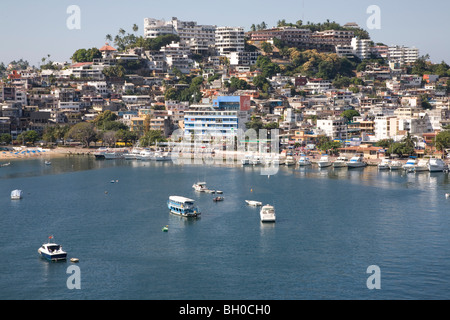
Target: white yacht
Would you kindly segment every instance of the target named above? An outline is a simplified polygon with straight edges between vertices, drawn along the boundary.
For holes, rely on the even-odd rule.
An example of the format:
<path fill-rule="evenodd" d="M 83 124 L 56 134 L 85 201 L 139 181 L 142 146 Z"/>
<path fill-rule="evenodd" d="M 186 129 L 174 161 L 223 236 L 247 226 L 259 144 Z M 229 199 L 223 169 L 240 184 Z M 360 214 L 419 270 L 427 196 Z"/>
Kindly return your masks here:
<path fill-rule="evenodd" d="M 308 166 L 312 164 L 310 160 L 306 155 L 302 154 L 300 157 L 298 162 L 299 166 Z"/>
<path fill-rule="evenodd" d="M 392 161 L 389 159 L 388 158 L 384 158 L 381 162 L 381 163 L 378 164 L 378 169 L 381 170 L 388 170 L 390 169 L 390 165 Z"/>
<path fill-rule="evenodd" d="M 407 164 L 403 165 L 403 169 L 407 171 L 412 170 L 410 169 L 414 169 L 417 164 L 417 161 L 415 157 L 410 157 L 406 163 Z"/>
<path fill-rule="evenodd" d="M 204 191 L 208 190 L 206 186 L 206 182 L 198 182 L 196 183 L 192 186 L 195 191 L 202 192 L 206 192 Z"/>
<path fill-rule="evenodd" d="M 354 156 L 356 157 L 352 157 L 348 163 L 347 161 L 347 167 L 350 168 L 357 168 L 366 167 L 367 165 L 367 163 L 363 161 L 363 160 L 362 156 Z"/>
<path fill-rule="evenodd" d="M 414 171 L 417 172 L 421 172 L 430 170 L 428 168 L 429 159 L 420 159 L 416 166 L 415 165 Z"/>
<path fill-rule="evenodd" d="M 401 161 L 399 161 L 395 160 L 394 162 L 393 160 L 389 166 L 389 169 L 392 171 L 394 171 L 402 169 L 403 165 Z"/>
<path fill-rule="evenodd" d="M 292 156 L 287 156 L 285 161 L 285 165 L 288 166 L 296 165 L 295 164 L 295 158 Z"/>
<path fill-rule="evenodd" d="M 284 157 L 280 156 L 279 154 L 275 154 L 272 159 L 272 164 L 275 166 L 282 164 L 286 163 L 285 162 L 285 161 Z"/>
<path fill-rule="evenodd" d="M 329 159 L 329 156 L 327 155 L 322 155 L 318 162 L 318 164 L 319 168 L 324 168 L 329 167 L 333 164 L 332 163 Z"/>
<path fill-rule="evenodd" d="M 266 204 L 268 205 L 263 206 L 260 211 L 260 216 L 261 222 L 275 222 L 276 219 L 275 210 L 273 206 Z"/>
<path fill-rule="evenodd" d="M 340 168 L 345 167 L 347 166 L 348 158 L 346 157 L 338 157 L 333 163 L 333 167 L 336 168 Z"/>
<path fill-rule="evenodd" d="M 11 193 L 11 200 L 18 200 L 22 199 L 23 192 L 21 191 L 23 190 L 13 190 Z"/>
<path fill-rule="evenodd" d="M 49 237 L 49 242 L 44 244 L 38 249 L 38 253 L 44 258 L 50 261 L 55 261 L 66 260 L 67 256 L 67 252 L 63 251 L 62 246 L 55 243 L 50 243 L 50 239 L 53 239 L 53 235 Z"/>
<path fill-rule="evenodd" d="M 428 167 L 429 171 L 432 172 L 443 172 L 446 168 L 447 167 L 444 161 L 440 159 L 436 158 L 432 158 L 429 160 Z"/>

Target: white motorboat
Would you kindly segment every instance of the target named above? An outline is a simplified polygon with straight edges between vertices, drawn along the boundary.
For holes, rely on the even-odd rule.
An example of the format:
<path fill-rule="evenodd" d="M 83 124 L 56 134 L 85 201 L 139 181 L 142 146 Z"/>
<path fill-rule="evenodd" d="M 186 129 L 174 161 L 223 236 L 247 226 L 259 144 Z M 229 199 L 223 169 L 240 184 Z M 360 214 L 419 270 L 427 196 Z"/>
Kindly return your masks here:
<path fill-rule="evenodd" d="M 267 204 L 268 205 L 263 206 L 260 211 L 260 216 L 261 222 L 275 222 L 276 218 L 275 212 L 275 208 L 271 205 Z"/>
<path fill-rule="evenodd" d="M 149 161 L 154 159 L 154 152 L 150 150 L 146 149 L 146 150 L 141 151 L 137 157 L 138 160 L 145 161 Z"/>
<path fill-rule="evenodd" d="M 332 163 L 329 159 L 329 156 L 327 155 L 322 155 L 318 162 L 318 164 L 319 168 L 324 168 L 329 167 L 333 164 Z"/>
<path fill-rule="evenodd" d="M 402 169 L 403 165 L 401 161 L 399 161 L 395 160 L 390 163 L 389 168 L 392 171 L 394 171 Z"/>
<path fill-rule="evenodd" d="M 429 160 L 428 167 L 429 171 L 432 172 L 442 172 L 446 169 L 446 165 L 444 161 L 441 159 L 436 158 L 432 158 Z"/>
<path fill-rule="evenodd" d="M 250 164 L 253 165 L 260 165 L 261 163 L 261 157 L 258 155 L 253 155 L 251 159 L 250 160 Z"/>
<path fill-rule="evenodd" d="M 198 182 L 196 183 L 192 186 L 195 191 L 202 192 L 206 192 L 204 191 L 208 190 L 206 186 L 206 182 Z"/>
<path fill-rule="evenodd" d="M 134 148 L 129 152 L 124 154 L 124 158 L 128 160 L 138 160 L 140 158 L 141 150 L 136 148 Z"/>
<path fill-rule="evenodd" d="M 306 155 L 302 154 L 300 157 L 298 162 L 299 166 L 308 166 L 312 164 L 310 160 Z"/>
<path fill-rule="evenodd" d="M 155 161 L 167 161 L 171 160 L 171 157 L 169 153 L 167 152 L 156 152 L 154 157 Z"/>
<path fill-rule="evenodd" d="M 348 158 L 346 157 L 338 157 L 333 163 L 333 167 L 336 168 L 348 167 L 347 166 Z"/>
<path fill-rule="evenodd" d="M 411 157 L 410 160 L 409 158 L 405 165 L 403 165 L 403 169 L 407 171 L 411 171 L 410 170 L 415 168 L 417 164 L 417 161 L 415 157 Z"/>
<path fill-rule="evenodd" d="M 67 256 L 67 252 L 63 251 L 62 246 L 58 244 L 54 243 L 50 243 L 50 239 L 53 239 L 53 235 L 49 237 L 49 242 L 44 244 L 38 249 L 38 253 L 44 258 L 50 261 L 55 261 L 66 260 Z"/>
<path fill-rule="evenodd" d="M 249 165 L 253 163 L 251 163 L 252 157 L 252 155 L 247 154 L 243 156 L 245 157 L 241 159 L 241 164 L 244 165 Z"/>
<path fill-rule="evenodd" d="M 290 166 L 295 165 L 296 161 L 295 163 L 295 158 L 292 156 L 287 156 L 285 161 L 285 165 L 288 166 Z"/>
<path fill-rule="evenodd" d="M 429 160 L 427 159 L 420 159 L 414 169 L 415 172 L 421 172 L 430 170 L 428 168 L 428 166 Z"/>
<path fill-rule="evenodd" d="M 246 203 L 250 206 L 256 207 L 261 206 L 262 206 L 262 202 L 250 200 L 245 200 Z"/>
<path fill-rule="evenodd" d="M 47 161 L 47 159 L 44 163 L 46 164 L 44 165 L 51 165 L 51 161 Z"/>
<path fill-rule="evenodd" d="M 392 161 L 390 159 L 386 158 L 382 160 L 381 163 L 378 164 L 378 169 L 381 170 L 388 170 L 390 169 L 390 165 Z"/>
<path fill-rule="evenodd" d="M 450 193 L 446 193 L 445 196 L 447 199 L 450 198 Z"/>
<path fill-rule="evenodd" d="M 350 168 L 357 168 L 366 167 L 367 165 L 367 163 L 363 161 L 363 160 L 362 156 L 354 156 L 356 157 L 352 157 L 348 163 L 347 161 L 347 167 Z"/>
<path fill-rule="evenodd" d="M 13 190 L 11 193 L 11 200 L 18 200 L 22 199 L 23 194 L 22 190 Z"/>

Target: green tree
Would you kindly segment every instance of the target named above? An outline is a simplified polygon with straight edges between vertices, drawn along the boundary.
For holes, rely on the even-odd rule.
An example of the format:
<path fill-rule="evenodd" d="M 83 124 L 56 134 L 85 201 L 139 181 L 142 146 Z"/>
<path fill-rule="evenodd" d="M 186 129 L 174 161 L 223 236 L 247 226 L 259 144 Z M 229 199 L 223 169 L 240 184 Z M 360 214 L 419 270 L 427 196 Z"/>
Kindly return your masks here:
<path fill-rule="evenodd" d="M 26 144 L 27 143 L 34 144 L 39 138 L 39 134 L 34 130 L 31 130 L 23 132 L 22 133 L 18 135 L 17 140 L 22 142 Z"/>
<path fill-rule="evenodd" d="M 12 139 L 11 135 L 6 133 L 2 133 L 4 134 L 0 134 L 0 143 L 9 144 L 11 143 Z"/>
<path fill-rule="evenodd" d="M 139 140 L 139 142 L 142 147 L 146 147 L 151 146 L 156 144 L 156 142 L 164 142 L 168 141 L 166 139 L 163 135 L 161 131 L 157 130 L 149 130 L 149 131 L 145 133 L 143 137 Z"/>
<path fill-rule="evenodd" d="M 353 117 L 358 116 L 360 116 L 360 113 L 358 111 L 351 109 L 347 110 L 344 110 L 346 111 L 342 112 L 341 116 L 347 119 L 348 122 L 352 122 L 353 121 Z"/>
<path fill-rule="evenodd" d="M 89 147 L 90 143 L 96 140 L 96 133 L 95 128 L 93 123 L 85 122 L 80 122 L 82 123 L 75 124 L 67 133 L 65 137 L 67 139 L 73 139 L 75 140 L 83 143 L 85 147 Z"/>
<path fill-rule="evenodd" d="M 446 130 L 441 132 L 436 136 L 435 142 L 435 146 L 438 151 L 442 151 L 446 149 L 450 148 L 450 131 Z"/>

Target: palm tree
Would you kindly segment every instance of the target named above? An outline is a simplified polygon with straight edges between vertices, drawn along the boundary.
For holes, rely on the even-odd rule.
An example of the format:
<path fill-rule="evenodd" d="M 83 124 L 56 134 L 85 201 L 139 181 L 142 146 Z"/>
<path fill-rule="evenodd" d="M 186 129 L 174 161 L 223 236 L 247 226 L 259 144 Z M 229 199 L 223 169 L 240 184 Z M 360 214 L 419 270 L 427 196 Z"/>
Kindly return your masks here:
<path fill-rule="evenodd" d="M 108 34 L 105 36 L 105 40 L 108 42 L 112 42 L 113 40 L 112 36 L 110 35 L 112 34 Z"/>
<path fill-rule="evenodd" d="M 132 28 L 133 31 L 136 32 L 140 29 L 139 28 L 137 24 L 134 24 Z"/>

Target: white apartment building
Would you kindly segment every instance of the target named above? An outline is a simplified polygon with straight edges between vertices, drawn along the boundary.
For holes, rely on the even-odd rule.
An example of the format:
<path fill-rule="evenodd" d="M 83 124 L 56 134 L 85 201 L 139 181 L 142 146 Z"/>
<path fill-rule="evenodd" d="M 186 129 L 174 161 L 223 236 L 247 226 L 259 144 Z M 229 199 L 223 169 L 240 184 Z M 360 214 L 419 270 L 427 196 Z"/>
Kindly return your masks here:
<path fill-rule="evenodd" d="M 335 48 L 336 54 L 340 57 L 346 57 L 348 58 L 353 56 L 353 46 L 351 45 L 336 45 Z"/>
<path fill-rule="evenodd" d="M 374 136 L 376 141 L 393 138 L 398 135 L 399 128 L 398 124 L 398 120 L 396 116 L 377 116 L 374 120 Z"/>
<path fill-rule="evenodd" d="M 215 41 L 215 34 L 216 26 L 210 25 L 199 25 L 194 21 L 184 21 L 178 20 L 175 16 L 169 21 L 159 20 L 151 18 L 144 19 L 144 38 L 155 38 L 161 35 L 172 34 L 178 35 L 180 38 L 180 42 L 188 47 L 192 51 L 198 53 L 203 53 L 213 48 Z"/>
<path fill-rule="evenodd" d="M 371 52 L 370 48 L 371 40 L 367 39 L 361 39 L 354 37 L 356 38 L 352 38 L 351 43 L 352 48 L 353 50 L 353 54 L 359 58 L 361 60 L 370 58 Z"/>
<path fill-rule="evenodd" d="M 343 118 L 328 118 L 330 119 L 323 120 L 321 119 L 317 120 L 317 129 L 323 131 L 326 135 L 332 139 L 346 139 L 347 137 L 348 128 L 347 124 L 347 120 Z"/>
<path fill-rule="evenodd" d="M 230 65 L 234 65 L 249 66 L 255 65 L 259 56 L 261 55 L 261 53 L 257 51 L 253 52 L 246 52 L 242 51 L 240 52 L 234 51 L 236 52 L 230 52 L 228 56 L 229 62 L 230 60 Z"/>
<path fill-rule="evenodd" d="M 189 73 L 192 68 L 193 68 L 194 62 L 193 60 L 189 58 L 189 50 L 188 46 L 179 42 L 172 42 L 159 50 L 164 54 L 164 58 L 166 65 L 170 68 L 176 68 L 183 73 Z"/>
<path fill-rule="evenodd" d="M 244 38 L 244 29 L 241 27 L 217 27 L 215 33 L 215 45 L 216 49 L 221 56 L 226 55 L 232 52 L 243 52 L 245 43 Z"/>
<path fill-rule="evenodd" d="M 414 63 L 419 57 L 419 49 L 415 48 L 411 48 L 402 46 L 391 46 L 388 48 L 389 60 L 392 62 L 396 62 L 402 64 Z"/>

